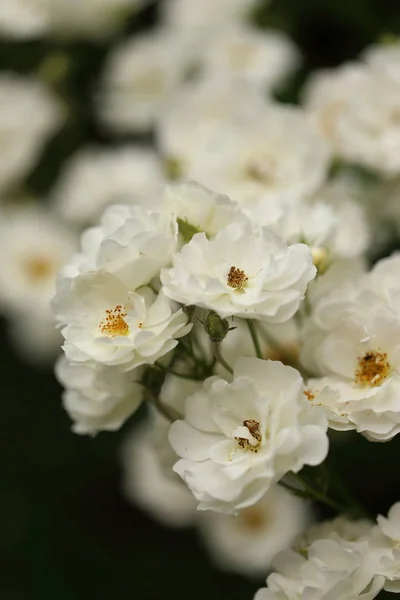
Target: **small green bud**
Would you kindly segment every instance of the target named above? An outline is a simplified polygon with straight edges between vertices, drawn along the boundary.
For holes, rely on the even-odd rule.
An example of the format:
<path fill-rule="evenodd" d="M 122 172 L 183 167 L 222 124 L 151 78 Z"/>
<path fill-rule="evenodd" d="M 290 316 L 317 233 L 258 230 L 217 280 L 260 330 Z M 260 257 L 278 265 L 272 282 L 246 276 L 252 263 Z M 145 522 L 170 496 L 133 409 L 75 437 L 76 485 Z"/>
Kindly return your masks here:
<path fill-rule="evenodd" d="M 183 167 L 182 163 L 178 158 L 171 156 L 164 158 L 164 172 L 167 178 L 171 181 L 176 181 L 180 179 L 183 175 Z"/>
<path fill-rule="evenodd" d="M 325 273 L 328 269 L 331 263 L 331 257 L 328 249 L 324 247 L 314 247 L 310 247 L 313 262 L 317 270 L 318 274 L 321 275 Z"/>
<path fill-rule="evenodd" d="M 211 342 L 216 343 L 220 343 L 226 336 L 230 328 L 228 321 L 226 319 L 222 319 L 216 312 L 210 311 L 205 318 L 204 324 L 204 328 L 209 337 Z"/>

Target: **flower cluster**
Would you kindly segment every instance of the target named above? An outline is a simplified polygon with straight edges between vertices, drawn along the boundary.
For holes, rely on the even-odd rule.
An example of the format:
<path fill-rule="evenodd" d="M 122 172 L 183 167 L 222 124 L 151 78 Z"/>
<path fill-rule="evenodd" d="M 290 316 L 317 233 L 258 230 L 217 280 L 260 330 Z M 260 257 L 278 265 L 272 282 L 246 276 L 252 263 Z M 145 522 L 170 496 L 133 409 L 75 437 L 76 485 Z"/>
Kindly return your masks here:
<path fill-rule="evenodd" d="M 370 46 L 353 62 L 311 74 L 295 105 L 279 101 L 286 82 L 301 64 L 301 53 L 285 33 L 258 27 L 249 16 L 260 6 L 257 0 L 166 0 L 154 7 L 146 0 L 0 0 L 0 33 L 11 40 L 63 39 L 63 44 L 85 38 L 111 42 L 94 85 L 90 84 L 91 124 L 108 146 L 82 146 L 56 169 L 44 210 L 32 196 L 41 193 L 41 179 L 29 188 L 31 171 L 40 160 L 49 161 L 44 147 L 64 122 L 73 122 L 57 95 L 68 97 L 67 75 L 74 50 L 48 57 L 31 77 L 9 73 L 0 75 L 0 183 L 1 203 L 0 244 L 4 263 L 0 272 L 0 308 L 8 317 L 12 337 L 29 359 L 54 358 L 61 344 L 63 353 L 56 361 L 55 375 L 64 388 L 61 399 L 78 435 L 121 429 L 135 413 L 140 420 L 123 445 L 124 489 L 127 497 L 165 524 L 196 527 L 212 557 L 222 568 L 265 577 L 266 572 L 276 568 L 255 600 L 371 600 L 382 590 L 400 593 L 400 503 L 372 523 L 361 506 L 325 471 L 332 439 L 346 431 L 362 442 L 390 442 L 400 431 L 400 254 L 386 251 L 400 240 L 400 40 Z M 340 514 L 334 521 L 315 524 L 310 501 L 321 503 Z M 153 26 L 129 33 L 136 14 L 147 7 Z M 114 45 L 112 35 L 126 23 L 126 33 Z"/>
<path fill-rule="evenodd" d="M 382 589 L 391 592 L 400 592 L 400 558 L 399 554 L 400 526 L 400 502 L 389 509 L 388 518 L 378 516 L 376 525 L 363 520 L 351 521 L 341 518 L 312 527 L 311 536 L 297 540 L 291 549 L 281 553 L 273 560 L 276 571 L 267 578 L 267 588 L 260 589 L 255 596 L 255 600 L 299 600 L 305 597 L 312 597 L 324 599 L 333 598 L 340 600 L 347 600 L 351 598 L 374 599 Z"/>

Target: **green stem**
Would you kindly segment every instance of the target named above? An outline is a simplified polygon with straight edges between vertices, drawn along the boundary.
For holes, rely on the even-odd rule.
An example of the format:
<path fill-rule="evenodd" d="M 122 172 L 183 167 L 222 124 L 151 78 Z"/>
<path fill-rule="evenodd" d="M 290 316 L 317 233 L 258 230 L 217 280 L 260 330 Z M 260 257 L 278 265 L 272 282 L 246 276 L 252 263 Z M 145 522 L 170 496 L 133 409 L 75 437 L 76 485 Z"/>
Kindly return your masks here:
<path fill-rule="evenodd" d="M 289 483 L 282 481 L 280 483 L 281 485 L 304 498 L 315 500 L 328 506 L 337 512 L 346 514 L 354 518 L 365 517 L 367 512 L 358 503 L 352 506 L 344 505 L 337 501 L 331 498 L 323 491 L 314 487 L 312 484 L 297 473 L 291 472 L 287 474 L 298 483 L 300 487 L 300 491 L 298 488 L 293 488 Z"/>
<path fill-rule="evenodd" d="M 229 364 L 224 358 L 221 353 L 220 348 L 218 343 L 213 343 L 212 346 L 213 353 L 216 360 L 231 374 L 233 374 L 233 370 L 231 366 Z"/>
<path fill-rule="evenodd" d="M 263 358 L 261 347 L 259 341 L 257 334 L 255 325 L 253 320 L 246 320 L 252 340 L 253 342 L 257 357 L 261 359 Z"/>
<path fill-rule="evenodd" d="M 167 407 L 162 404 L 159 398 L 152 393 L 147 387 L 146 389 L 146 398 L 156 409 L 160 414 L 170 422 L 173 423 L 177 420 L 182 417 L 179 415 L 174 416 Z"/>

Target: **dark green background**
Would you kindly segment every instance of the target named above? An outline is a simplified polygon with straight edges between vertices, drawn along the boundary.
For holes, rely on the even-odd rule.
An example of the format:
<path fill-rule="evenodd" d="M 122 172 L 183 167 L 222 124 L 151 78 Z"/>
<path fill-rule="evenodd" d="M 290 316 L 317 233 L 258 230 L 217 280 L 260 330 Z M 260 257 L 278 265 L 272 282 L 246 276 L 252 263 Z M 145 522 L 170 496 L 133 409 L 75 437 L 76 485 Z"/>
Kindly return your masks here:
<path fill-rule="evenodd" d="M 51 369 L 38 371 L 22 363 L 7 342 L 6 322 L 0 321 L 0 374 L 1 396 L 0 425 L 0 600 L 92 600 L 133 598 L 155 600 L 163 598 L 211 600 L 224 598 L 250 600 L 260 584 L 220 573 L 211 567 L 194 533 L 163 530 L 120 497 L 117 449 L 131 422 L 116 434 L 101 434 L 94 439 L 73 435 L 69 430 L 70 424 L 60 405 L 60 389 L 54 380 Z M 296 40 L 304 55 L 304 68 L 279 95 L 284 100 L 293 100 L 309 71 L 315 68 L 336 65 L 355 56 L 367 45 L 387 34 L 400 32 L 400 0 L 275 0 L 268 10 L 259 10 L 255 17 L 262 26 L 273 26 L 286 31 Z M 22 187 L 44 196 L 66 157 L 87 141 L 113 145 L 125 140 L 114 138 L 102 131 L 93 117 L 92 96 L 104 59 L 116 38 L 106 45 L 79 43 L 67 45 L 48 41 L 18 44 L 0 42 L 0 68 L 27 72 L 36 70 L 45 56 L 55 50 L 66 51 L 72 60 L 68 78 L 56 86 L 70 108 L 68 122 L 44 152 L 38 166 Z M 392 503 L 400 498 L 399 460 L 400 456 L 400 438 L 386 444 L 371 444 L 359 436 L 350 434 L 351 441 L 333 444 L 329 461 L 372 513 L 385 512 Z M 127 24 L 124 35 L 151 25 L 156 19 L 157 9 L 150 8 L 137 20 Z"/>

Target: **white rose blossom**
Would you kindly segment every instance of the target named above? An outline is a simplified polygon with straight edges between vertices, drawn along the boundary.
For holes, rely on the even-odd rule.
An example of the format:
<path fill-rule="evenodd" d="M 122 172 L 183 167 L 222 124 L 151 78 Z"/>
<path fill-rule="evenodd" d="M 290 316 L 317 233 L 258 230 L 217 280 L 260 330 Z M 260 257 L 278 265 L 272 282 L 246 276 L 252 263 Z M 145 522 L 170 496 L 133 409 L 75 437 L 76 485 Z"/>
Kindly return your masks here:
<path fill-rule="evenodd" d="M 44 363 L 55 358 L 61 342 L 60 334 L 55 330 L 53 316 L 49 303 L 55 291 L 58 272 L 76 250 L 78 239 L 52 214 L 32 201 L 14 208 L 4 209 L 0 221 L 0 252 L 6 257 L 0 270 L 0 310 L 8 318 L 11 337 L 14 344 L 27 360 L 31 362 Z"/>
<path fill-rule="evenodd" d="M 122 449 L 123 481 L 123 490 L 126 497 L 164 525 L 178 527 L 184 527 L 193 524 L 197 518 L 196 503 L 193 496 L 176 473 L 171 470 L 177 456 L 173 451 L 168 441 L 169 422 L 158 414 L 152 413 L 146 421 L 135 428 L 124 441 Z"/>
<path fill-rule="evenodd" d="M 62 123 L 63 119 L 63 112 L 60 101 L 41 81 L 34 78 L 5 72 L 0 75 L 0 142 L 2 149 L 0 156 L 0 191 L 4 191 L 16 184 L 27 175 L 37 162 L 43 150 L 46 143 Z"/>
<path fill-rule="evenodd" d="M 191 65 L 191 54 L 182 39 L 168 30 L 160 29 L 125 40 L 113 50 L 108 58 L 98 99 L 98 110 L 100 118 L 108 128 L 117 132 L 145 132 L 151 129 L 163 108 L 165 102 L 183 82 Z"/>
<path fill-rule="evenodd" d="M 283 240 L 265 228 L 254 231 L 249 225 L 239 223 L 227 226 L 218 233 L 214 240 L 209 241 L 204 233 L 195 234 L 191 241 L 182 248 L 181 252 L 173 255 L 173 265 L 171 269 L 162 271 L 161 278 L 165 294 L 171 298 L 186 305 L 194 305 L 214 310 L 222 317 L 235 315 L 240 317 L 261 319 L 273 323 L 280 323 L 289 320 L 298 309 L 303 298 L 308 284 L 315 276 L 316 272 L 309 248 L 301 243 L 287 247 Z"/>
<path fill-rule="evenodd" d="M 268 587 L 258 591 L 254 600 L 301 600 L 305 598 L 318 598 L 318 600 L 350 600 L 371 600 L 377 596 L 384 584 L 384 577 L 377 574 L 378 562 L 377 555 L 371 551 L 368 541 L 350 542 L 338 538 L 334 539 L 324 539 L 315 541 L 308 549 L 306 558 L 292 551 L 285 551 L 279 555 L 274 562 L 279 571 L 270 575 L 267 580 Z"/>
<path fill-rule="evenodd" d="M 335 261 L 355 258 L 365 253 L 369 239 L 369 230 L 362 206 L 347 200 L 340 200 L 335 204 L 328 203 L 323 199 L 319 200 L 318 196 L 311 201 L 299 201 L 292 205 L 280 201 L 279 197 L 266 201 L 260 201 L 257 205 L 250 207 L 243 207 L 243 211 L 256 226 L 260 224 L 265 225 L 290 244 L 304 242 L 310 247 L 314 263 L 320 274 L 325 272 Z"/>
<path fill-rule="evenodd" d="M 172 469 L 177 457 L 168 441 L 168 435 L 170 423 L 163 415 L 152 410 L 145 421 L 134 428 L 124 441 L 121 450 L 121 455 L 123 471 L 123 490 L 127 499 L 139 506 L 153 517 L 165 525 L 178 527 L 192 525 L 197 518 L 196 502 L 190 491 L 184 483 Z M 201 389 L 201 382 L 192 380 L 180 378 L 170 374 L 165 379 L 160 394 L 160 402 L 164 409 L 174 415 L 179 415 L 183 413 L 186 398 Z"/>
<path fill-rule="evenodd" d="M 201 4 L 188 0 L 166 0 L 161 7 L 161 17 L 163 22 L 177 32 L 187 32 L 192 35 L 200 34 L 206 39 L 210 30 L 217 30 L 228 23 L 235 23 L 244 20 L 249 13 L 257 4 L 258 0 L 218 0 L 218 2 L 211 0 L 202 0 Z"/>
<path fill-rule="evenodd" d="M 400 502 L 396 502 L 390 509 L 387 518 L 380 515 L 377 518 L 377 534 L 374 542 L 381 554 L 379 571 L 386 579 L 384 589 L 389 592 L 400 593 Z"/>
<path fill-rule="evenodd" d="M 240 88 L 241 92 L 237 95 L 237 82 L 229 79 L 213 77 L 201 78 L 186 81 L 184 86 L 180 87 L 164 105 L 158 119 L 156 133 L 158 146 L 166 164 L 166 169 L 172 179 L 187 180 L 193 178 L 192 171 L 197 162 L 199 153 L 209 144 L 216 132 L 225 122 L 234 123 L 255 113 L 259 113 L 264 110 L 265 101 L 263 94 L 258 88 L 245 82 L 241 82 Z M 207 181 L 201 180 L 203 184 Z"/>
<path fill-rule="evenodd" d="M 396 37 L 387 43 L 375 44 L 367 48 L 363 53 L 362 58 L 367 63 L 370 68 L 380 74 L 383 74 L 387 77 L 392 79 L 398 83 L 400 83 L 400 38 Z"/>
<path fill-rule="evenodd" d="M 377 264 L 370 273 L 362 276 L 351 285 L 328 294 L 317 303 L 303 333 L 302 360 L 310 371 L 320 375 L 321 379 L 310 379 L 308 383 L 310 401 L 326 408 L 331 427 L 341 430 L 355 429 L 372 441 L 389 441 L 400 431 L 400 406 L 399 402 L 400 380 L 399 346 L 400 318 L 398 307 L 399 290 L 397 273 L 398 259 L 396 255 Z"/>
<path fill-rule="evenodd" d="M 137 145 L 128 145 L 111 149 L 105 149 L 98 147 L 87 147 L 73 155 L 64 168 L 52 194 L 54 206 L 61 216 L 76 225 L 92 225 L 109 205 L 120 203 L 132 203 L 144 204 L 148 206 L 154 203 L 164 185 L 164 178 L 162 164 L 156 153 L 149 147 Z"/>
<path fill-rule="evenodd" d="M 264 576 L 272 561 L 278 552 L 290 547 L 296 536 L 302 532 L 311 520 L 311 512 L 308 504 L 280 486 L 275 484 L 269 491 L 257 504 L 243 510 L 237 515 L 225 515 L 208 511 L 200 515 L 199 527 L 205 544 L 216 564 L 224 570 L 238 572 L 250 576 Z"/>
<path fill-rule="evenodd" d="M 302 553 L 306 552 L 311 544 L 317 540 L 326 539 L 336 539 L 340 538 L 349 542 L 354 542 L 365 541 L 369 539 L 373 530 L 373 523 L 367 519 L 352 520 L 343 515 L 341 515 L 331 520 L 313 524 L 304 534 L 297 539 L 293 547 L 297 552 Z"/>
<path fill-rule="evenodd" d="M 138 382 L 141 375 L 140 368 L 134 372 L 124 373 L 114 367 L 105 367 L 94 365 L 69 364 L 64 355 L 56 363 L 55 372 L 58 380 L 65 388 L 62 395 L 63 406 L 73 421 L 73 432 L 80 434 L 88 434 L 93 435 L 101 431 L 116 431 L 137 410 L 143 400 L 143 388 Z"/>
<path fill-rule="evenodd" d="M 100 226 L 87 229 L 83 234 L 81 240 L 82 252 L 74 256 L 70 264 L 66 266 L 66 271 L 74 270 L 78 273 L 90 272 L 97 269 L 104 270 L 117 276 L 132 291 L 141 286 L 148 284 L 154 276 L 158 276 L 161 268 L 167 266 L 171 263 L 171 254 L 175 250 L 177 242 L 177 225 L 173 216 L 164 210 L 148 209 L 139 205 L 112 205 L 105 212 L 102 218 Z"/>
<path fill-rule="evenodd" d="M 152 364 L 171 350 L 178 344 L 177 338 L 187 334 L 191 326 L 187 324 L 187 316 L 180 310 L 174 311 L 170 302 L 161 292 L 158 296 L 148 287 L 141 288 L 132 293 L 118 278 L 104 271 L 98 271 L 70 278 L 66 277 L 60 278 L 56 295 L 53 301 L 53 308 L 57 319 L 62 327 L 61 332 L 65 340 L 63 348 L 69 361 L 79 363 L 98 363 L 107 366 L 118 366 L 123 370 L 127 371 L 144 364 Z"/>
<path fill-rule="evenodd" d="M 203 77 L 215 77 L 236 79 L 240 83 L 247 81 L 265 91 L 276 87 L 286 79 L 296 68 L 300 61 L 299 54 L 293 43 L 282 32 L 270 30 L 260 30 L 245 23 L 220 30 L 208 40 L 203 52 L 199 53 L 199 66 Z"/>
<path fill-rule="evenodd" d="M 254 505 L 288 471 L 299 471 L 305 464 L 316 465 L 323 461 L 328 451 L 328 442 L 325 419 L 320 411 L 309 405 L 303 393 L 302 379 L 297 371 L 278 362 L 247 358 L 242 358 L 235 364 L 233 383 L 217 378 L 211 378 L 205 381 L 203 390 L 186 399 L 185 420 L 175 422 L 171 427 L 169 439 L 174 450 L 181 458 L 173 468 L 185 480 L 199 503 L 198 509 L 229 513 Z"/>
<path fill-rule="evenodd" d="M 305 106 L 311 117 L 318 125 L 320 130 L 330 142 L 337 156 L 343 159 L 377 171 L 386 177 L 394 176 L 400 172 L 399 150 L 400 146 L 400 128 L 398 120 L 400 105 L 400 80 L 386 76 L 384 69 L 375 70 L 362 63 L 350 63 L 333 70 L 326 70 L 316 74 L 309 81 L 305 96 Z"/>
<path fill-rule="evenodd" d="M 198 146 L 187 169 L 187 177 L 198 181 L 220 192 L 226 193 L 242 206 L 249 206 L 278 197 L 283 202 L 295 202 L 316 192 L 325 180 L 330 160 L 330 152 L 327 144 L 308 120 L 304 111 L 298 107 L 283 105 L 269 101 L 264 106 L 241 118 L 227 119 L 220 124 L 203 144 Z"/>

